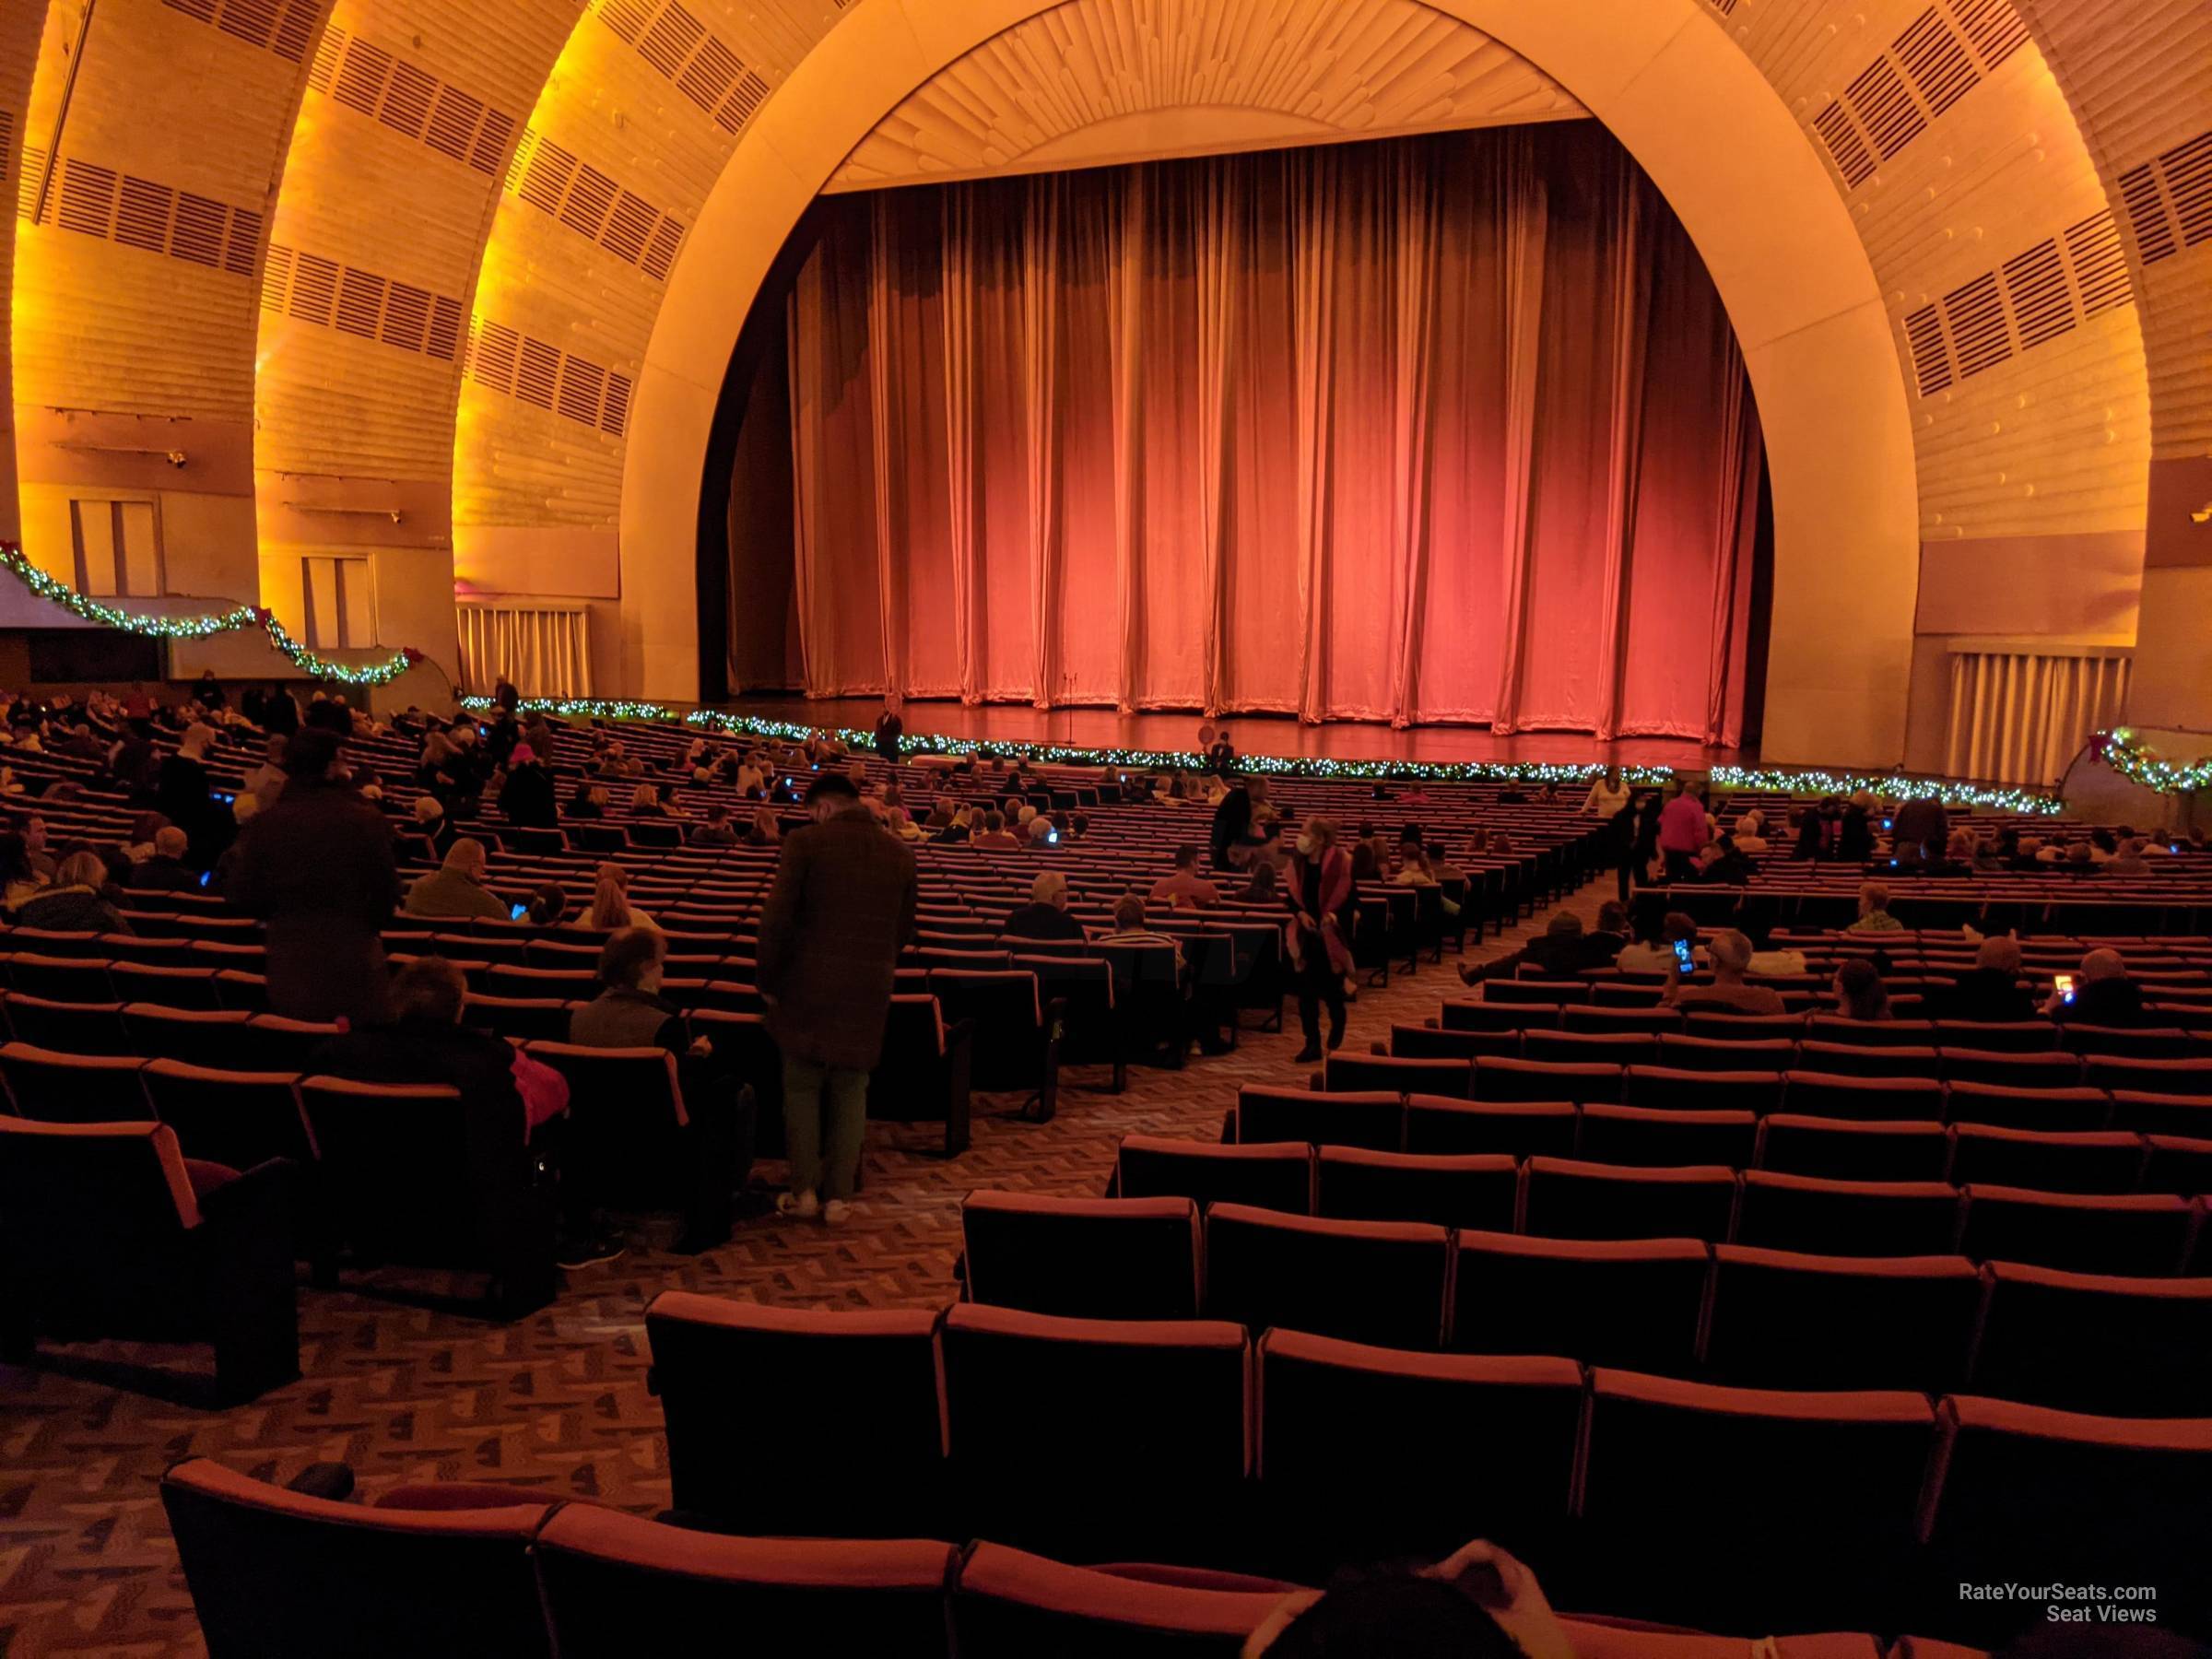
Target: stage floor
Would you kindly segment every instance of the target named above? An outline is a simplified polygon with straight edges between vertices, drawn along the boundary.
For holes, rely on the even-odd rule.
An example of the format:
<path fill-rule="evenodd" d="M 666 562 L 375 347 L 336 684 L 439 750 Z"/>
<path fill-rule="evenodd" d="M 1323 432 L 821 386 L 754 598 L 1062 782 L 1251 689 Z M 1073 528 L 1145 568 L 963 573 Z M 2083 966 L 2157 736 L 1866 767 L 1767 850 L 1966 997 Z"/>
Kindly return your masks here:
<path fill-rule="evenodd" d="M 1484 728 L 1436 725 L 1395 730 L 1382 724 L 1341 721 L 1310 726 L 1284 715 L 1240 714 L 1223 719 L 1240 753 L 1277 757 L 1440 763 L 1503 762 L 1652 765 L 1700 770 L 1717 764 L 1754 764 L 1755 753 L 1662 737 L 1630 737 L 1604 743 L 1581 733 L 1527 733 L 1500 736 Z M 1194 747 L 1200 719 L 1187 711 L 1124 715 L 1108 708 L 1086 707 L 1041 710 L 1006 702 L 967 706 L 952 700 L 912 700 L 901 711 L 906 732 L 994 742 L 1056 744 L 1080 747 L 1176 750 Z M 733 713 L 816 726 L 871 729 L 882 705 L 874 698 L 810 700 L 791 697 L 748 697 L 724 706 Z"/>

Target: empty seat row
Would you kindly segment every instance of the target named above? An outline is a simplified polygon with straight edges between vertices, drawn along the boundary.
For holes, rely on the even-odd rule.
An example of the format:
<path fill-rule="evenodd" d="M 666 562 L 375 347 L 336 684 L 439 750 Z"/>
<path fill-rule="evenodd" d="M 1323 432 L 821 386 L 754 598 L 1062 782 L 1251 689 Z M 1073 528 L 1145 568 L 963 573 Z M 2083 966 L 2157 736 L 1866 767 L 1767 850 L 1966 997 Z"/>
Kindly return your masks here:
<path fill-rule="evenodd" d="M 943 1527 L 1102 1560 L 1144 1557 L 1304 1576 L 1349 1559 L 1448 1550 L 1473 1535 L 1495 1539 L 1535 1566 L 1559 1604 L 1605 1611 L 1616 1574 L 1639 1581 L 1625 1605 L 1763 1630 L 1811 1620 L 1894 1628 L 1929 1605 L 1958 1629 L 1959 1570 L 1984 1549 L 2049 1563 L 2051 1529 L 2063 1529 L 2077 1567 L 2125 1561 L 2120 1583 L 2159 1582 L 2176 1601 L 2206 1594 L 2183 1568 L 2212 1517 L 2212 1420 L 2126 1420 L 1911 1392 L 1786 1393 L 1722 1387 L 1530 1357 L 1410 1354 L 1277 1328 L 1253 1345 L 1234 1323 L 1075 1321 L 962 1302 L 946 1312 L 812 1312 L 663 1292 L 646 1313 L 677 1512 L 722 1528 L 899 1537 Z"/>
<path fill-rule="evenodd" d="M 1586 1161 L 1650 1166 L 1719 1164 L 1845 1179 L 1948 1181 L 1956 1184 L 1996 1183 L 2055 1191 L 2212 1193 L 2212 1140 L 2078 1127 L 2062 1116 L 2046 1130 L 2012 1127 L 1972 1120 L 1979 1097 L 1955 1098 L 1953 1124 L 1911 1116 L 1925 1101 L 1910 1098 L 1897 1102 L 1893 1119 L 1726 1110 L 1530 1102 L 1528 1111 L 1504 1111 L 1505 1104 L 1407 1098 L 1382 1091 L 1334 1093 L 1246 1085 L 1226 1121 L 1230 1140 L 1260 1143 L 1297 1141 L 1393 1152 L 1447 1133 L 1466 1143 L 1463 1151 L 1579 1158 Z M 2082 1103 L 2082 1114 L 2107 1115 L 2111 1100 L 2100 1094 Z"/>
<path fill-rule="evenodd" d="M 1206 1207 L 1224 1201 L 1294 1215 L 1465 1226 L 1551 1238 L 1613 1239 L 1679 1238 L 1844 1255 L 1965 1254 L 1974 1260 L 2016 1260 L 2076 1271 L 2160 1277 L 2205 1260 L 2200 1246 L 2212 1200 L 2165 1194 L 2077 1194 L 1983 1182 L 1970 1187 L 1937 1182 L 1840 1180 L 1754 1169 L 1740 1173 L 1725 1165 L 1645 1166 L 1497 1153 L 1405 1154 L 1295 1142 L 1225 1144 L 1132 1135 L 1120 1143 L 1111 1196 L 1189 1198 Z M 1548 1122 L 1572 1108 L 1511 1108 L 1508 1127 L 1541 1110 Z"/>
<path fill-rule="evenodd" d="M 2059 1051 L 2156 1058 L 2203 1056 L 2212 1039 L 2202 1028 L 2176 1024 L 2122 1028 L 2037 1018 L 2006 1021 L 1908 1018 L 1865 1021 L 1826 1011 L 1759 1015 L 1679 1009 L 1661 1005 L 1531 1001 L 1529 995 L 1547 989 L 1523 982 L 1491 982 L 1484 1000 L 1446 1000 L 1435 1018 L 1418 1029 L 1463 1035 L 1522 1036 L 1524 1057 L 1545 1058 L 1571 1053 L 1587 1036 L 1677 1037 L 1734 1042 L 1783 1040 L 1857 1047 L 1946 1047 L 2039 1053 Z M 1663 987 L 1654 983 L 1636 994 L 1655 998 Z M 1502 1044 L 1472 1052 L 1503 1053 L 1512 1052 Z"/>
<path fill-rule="evenodd" d="M 1552 1240 L 1488 1230 L 1297 1217 L 1224 1204 L 1201 1215 L 1190 1199 L 1067 1199 L 979 1191 L 962 1207 L 966 1294 L 986 1304 L 1072 1318 L 1230 1320 L 1256 1332 L 1277 1326 L 1411 1350 L 1559 1355 L 1587 1362 L 1763 1388 L 1907 1388 L 1933 1394 L 1965 1388 L 1992 1396 L 2119 1415 L 2181 1415 L 2201 1408 L 2212 1363 L 2212 1278 L 2146 1278 L 2072 1274 L 2004 1261 L 1978 1267 L 1960 1254 L 1877 1257 L 1814 1254 L 1672 1238 L 1624 1241 Z"/>

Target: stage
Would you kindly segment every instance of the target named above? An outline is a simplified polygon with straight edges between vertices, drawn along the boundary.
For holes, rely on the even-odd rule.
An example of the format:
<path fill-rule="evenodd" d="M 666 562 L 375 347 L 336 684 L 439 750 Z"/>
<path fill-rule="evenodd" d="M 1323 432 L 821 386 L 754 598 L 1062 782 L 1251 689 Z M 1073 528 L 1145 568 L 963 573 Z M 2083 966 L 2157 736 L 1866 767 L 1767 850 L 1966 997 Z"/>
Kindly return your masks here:
<path fill-rule="evenodd" d="M 1754 751 L 1705 747 L 1691 739 L 1630 737 L 1602 742 L 1588 735 L 1562 732 L 1497 735 L 1483 727 L 1432 725 L 1394 729 L 1383 724 L 1340 721 L 1308 726 L 1285 714 L 1225 715 L 1214 724 L 1228 730 L 1240 753 L 1277 757 L 1453 764 L 1483 762 L 1651 765 L 1699 771 L 1718 764 L 1755 765 Z M 1195 748 L 1201 716 L 1184 711 L 1123 713 L 1103 706 L 1038 709 L 1016 703 L 963 704 L 957 701 L 909 700 L 901 711 L 906 733 L 984 741 L 1173 751 Z M 871 730 L 883 706 L 876 698 L 822 699 L 757 695 L 720 706 L 734 714 L 815 726 Z"/>

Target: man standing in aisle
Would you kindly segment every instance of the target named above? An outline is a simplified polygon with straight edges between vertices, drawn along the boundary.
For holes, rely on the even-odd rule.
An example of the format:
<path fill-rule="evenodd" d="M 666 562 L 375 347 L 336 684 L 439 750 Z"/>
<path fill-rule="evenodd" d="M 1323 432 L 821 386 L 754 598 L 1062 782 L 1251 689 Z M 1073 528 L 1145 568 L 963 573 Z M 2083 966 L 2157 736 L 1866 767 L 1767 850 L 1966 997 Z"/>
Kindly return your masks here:
<path fill-rule="evenodd" d="M 898 954 L 914 934 L 917 891 L 915 857 L 901 841 L 882 830 L 843 773 L 823 772 L 813 782 L 806 799 L 814 822 L 784 839 L 776 880 L 760 919 L 757 979 L 768 1005 L 769 1027 L 782 1052 L 791 1190 L 778 1204 L 782 1214 L 841 1222 L 854 1182 L 864 1134 L 869 1075 L 880 1057 Z"/>

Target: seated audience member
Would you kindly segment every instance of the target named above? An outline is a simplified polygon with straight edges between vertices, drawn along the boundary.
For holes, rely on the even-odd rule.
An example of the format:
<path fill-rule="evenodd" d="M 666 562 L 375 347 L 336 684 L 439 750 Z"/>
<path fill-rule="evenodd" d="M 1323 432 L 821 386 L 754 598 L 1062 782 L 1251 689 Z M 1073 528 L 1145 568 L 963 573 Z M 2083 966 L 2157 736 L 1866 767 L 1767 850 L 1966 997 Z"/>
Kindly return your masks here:
<path fill-rule="evenodd" d="M 2129 976 L 2124 959 L 2116 950 L 2097 947 L 2085 954 L 2076 979 L 2072 1001 L 2054 989 L 2042 1012 L 2060 1023 L 2118 1027 L 2137 1027 L 2148 1024 L 2141 985 Z"/>
<path fill-rule="evenodd" d="M 1359 824 L 1357 836 L 1348 848 L 1352 877 L 1355 882 L 1379 879 L 1387 870 L 1387 852 L 1371 821 Z"/>
<path fill-rule="evenodd" d="M 50 885 L 20 905 L 15 915 L 19 926 L 59 931 L 87 931 L 128 934 L 134 932 L 103 893 L 110 878 L 106 865 L 96 853 L 79 850 L 62 860 Z"/>
<path fill-rule="evenodd" d="M 1747 985 L 1745 978 L 1752 954 L 1751 941 L 1740 931 L 1730 929 L 1716 934 L 1707 949 L 1714 977 L 1710 986 L 1670 982 L 1666 994 L 1667 1004 L 1687 1011 L 1733 1012 L 1749 1015 L 1777 1015 L 1786 1012 L 1779 994 L 1770 987 Z"/>
<path fill-rule="evenodd" d="M 1166 908 L 1210 908 L 1221 902 L 1220 890 L 1215 883 L 1197 875 L 1198 848 L 1185 844 L 1173 853 L 1173 871 L 1155 883 L 1147 896 L 1150 904 Z"/>
<path fill-rule="evenodd" d="M 420 916 L 506 918 L 509 907 L 483 883 L 488 856 L 483 842 L 465 836 L 453 841 L 439 871 L 418 877 L 408 888 L 404 907 L 408 914 Z"/>
<path fill-rule="evenodd" d="M 994 808 L 984 815 L 982 833 L 972 836 L 971 844 L 981 851 L 1020 851 L 1024 843 L 1006 830 L 1005 815 Z"/>
<path fill-rule="evenodd" d="M 1693 879 L 1715 885 L 1742 886 L 1757 874 L 1757 865 L 1743 852 L 1731 835 L 1724 833 L 1700 852 L 1694 863 Z"/>
<path fill-rule="evenodd" d="M 1699 925 L 1691 916 L 1680 912 L 1659 912 L 1654 905 L 1638 909 L 1638 938 L 1621 949 L 1614 964 L 1622 973 L 1677 976 L 1677 958 L 1673 947 L 1677 940 L 1692 945 L 1692 963 L 1700 967 L 1707 962 L 1707 952 L 1696 945 Z"/>
<path fill-rule="evenodd" d="M 661 996 L 666 953 L 665 936 L 655 928 L 633 927 L 616 932 L 603 946 L 596 964 L 603 990 L 592 1002 L 574 1007 L 570 1016 L 568 1041 L 577 1045 L 606 1049 L 656 1047 L 676 1053 L 707 1058 L 714 1052 L 709 1038 L 690 1036 L 683 1011 Z"/>
<path fill-rule="evenodd" d="M 266 739 L 264 762 L 245 774 L 241 791 L 258 796 L 265 806 L 272 803 L 281 792 L 286 779 L 283 764 L 288 739 L 282 733 L 273 733 Z"/>
<path fill-rule="evenodd" d="M 703 820 L 692 828 L 688 838 L 690 845 L 703 847 L 728 847 L 736 845 L 739 838 L 730 820 L 729 807 L 717 804 L 707 808 Z"/>
<path fill-rule="evenodd" d="M 133 866 L 124 884 L 128 890 L 143 892 L 197 892 L 201 887 L 201 877 L 183 862 L 189 840 L 183 830 L 174 826 L 165 826 L 154 832 L 154 853 Z"/>
<path fill-rule="evenodd" d="M 1131 892 L 1116 901 L 1112 914 L 1112 929 L 1098 937 L 1097 943 L 1107 945 L 1169 945 L 1174 947 L 1178 970 L 1183 965 L 1180 943 L 1172 936 L 1153 930 L 1148 926 L 1144 899 Z"/>
<path fill-rule="evenodd" d="M 1388 1566 L 1341 1570 L 1324 1590 L 1300 1590 L 1287 1595 L 1244 1642 L 1243 1659 L 1575 1659 L 1575 1650 L 1531 1571 L 1501 1548 L 1478 1539 L 1431 1567 Z"/>
<path fill-rule="evenodd" d="M 1893 1018 L 1886 985 L 1871 960 L 1853 958 L 1841 962 L 1832 983 L 1838 998 L 1837 1012 L 1841 1017 L 1856 1021 L 1887 1021 Z"/>
<path fill-rule="evenodd" d="M 1941 1018 L 1984 1023 L 2018 1022 L 2032 1018 L 2036 1010 L 2030 992 L 2018 981 L 2023 954 L 2017 937 L 2009 935 L 1982 939 L 1978 945 L 1974 968 L 1959 974 L 1952 987 L 1936 1000 Z"/>
<path fill-rule="evenodd" d="M 1889 913 L 1890 893 L 1888 888 L 1881 882 L 1866 882 L 1861 886 L 1858 896 L 1858 917 L 1846 931 L 1856 933 L 1880 933 L 1902 931 L 1902 924 Z"/>
<path fill-rule="evenodd" d="M 44 887 L 44 877 L 32 866 L 21 833 L 0 834 L 0 883 L 4 883 L 4 902 L 11 909 L 36 896 Z"/>
<path fill-rule="evenodd" d="M 764 806 L 755 810 L 745 836 L 747 843 L 753 846 L 771 846 L 779 844 L 781 838 L 781 826 L 775 811 L 771 807 Z"/>
<path fill-rule="evenodd" d="M 1627 906 L 1616 900 L 1607 900 L 1601 904 L 1596 915 L 1595 927 L 1583 935 L 1584 966 L 1593 968 L 1614 967 L 1620 953 L 1630 941 L 1630 926 Z"/>
<path fill-rule="evenodd" d="M 525 743 L 517 743 L 509 754 L 505 778 L 498 795 L 500 809 L 509 823 L 522 828 L 558 829 L 559 816 L 556 788 L 551 773 L 537 759 L 536 751 Z"/>
<path fill-rule="evenodd" d="M 1892 818 L 1892 855 L 1904 865 L 1938 863 L 1944 855 L 1948 838 L 1947 816 L 1940 801 L 1933 796 L 1916 796 L 1899 806 Z"/>
<path fill-rule="evenodd" d="M 575 785 L 564 811 L 566 816 L 572 818 L 595 819 L 603 818 L 609 801 L 608 793 L 604 785 L 593 782 L 587 778 L 580 778 Z"/>
<path fill-rule="evenodd" d="M 566 1115 L 569 1098 L 568 1083 L 559 1074 L 498 1036 L 463 1025 L 467 988 L 460 967 L 441 957 L 422 957 L 399 966 L 390 980 L 390 1021 L 357 1026 L 324 1044 L 310 1059 L 311 1071 L 367 1083 L 447 1085 L 459 1090 L 465 1105 L 490 1112 L 512 1112 L 517 1135 L 559 1165 L 558 1121 Z M 564 1236 L 556 1254 L 560 1266 L 572 1268 L 612 1260 L 621 1253 L 620 1245 L 586 1229 L 569 1205 L 564 1204 Z"/>
<path fill-rule="evenodd" d="M 154 841 L 158 831 L 168 825 L 166 818 L 158 812 L 147 810 L 135 815 L 124 846 L 125 856 L 134 863 L 142 862 L 155 853 Z"/>
<path fill-rule="evenodd" d="M 1771 844 L 1765 835 L 1765 817 L 1760 811 L 1754 809 L 1740 815 L 1734 828 L 1733 836 L 1735 850 L 1747 856 L 1758 856 L 1771 851 Z"/>
<path fill-rule="evenodd" d="M 1827 832 L 1829 820 L 1821 811 L 1813 807 L 1792 807 L 1789 819 L 1794 828 L 1794 838 L 1792 857 L 1801 860 L 1819 860 L 1827 850 Z"/>
<path fill-rule="evenodd" d="M 559 884 L 547 883 L 533 890 L 526 902 L 527 906 L 524 919 L 534 926 L 544 927 L 558 925 L 568 918 L 571 907 L 566 891 Z"/>
<path fill-rule="evenodd" d="M 628 896 L 629 874 L 623 866 L 611 861 L 603 863 L 597 867 L 593 903 L 587 918 L 587 925 L 595 929 L 617 930 L 630 928 L 658 930 L 658 924 L 642 910 L 629 902 Z"/>
<path fill-rule="evenodd" d="M 412 814 L 416 832 L 428 841 L 432 853 L 441 860 L 451 850 L 459 834 L 458 827 L 445 810 L 435 794 L 426 793 L 418 796 L 414 804 Z"/>
<path fill-rule="evenodd" d="M 1030 902 L 1012 912 L 1001 932 L 1006 937 L 1033 940 L 1082 940 L 1086 935 L 1079 922 L 1067 912 L 1068 891 L 1066 877 L 1055 869 L 1040 872 L 1032 882 Z"/>
<path fill-rule="evenodd" d="M 2138 838 L 2130 838 L 2119 843 L 2117 852 L 2103 866 L 2106 874 L 2117 877 L 2134 877 L 2149 875 L 2151 866 L 2145 857 L 2145 841 Z"/>
<path fill-rule="evenodd" d="M 639 782 L 632 788 L 629 800 L 629 807 L 632 814 L 638 816 L 659 816 L 660 794 L 654 785 L 648 782 Z"/>
<path fill-rule="evenodd" d="M 1557 979 L 1572 978 L 1592 962 L 1582 917 L 1570 912 L 1558 910 L 1549 918 L 1544 934 L 1529 941 L 1523 950 L 1523 959 L 1540 968 L 1546 975 Z"/>
<path fill-rule="evenodd" d="M 1241 902 L 1248 903 L 1273 904 L 1278 896 L 1278 878 L 1276 865 L 1272 861 L 1255 860 L 1252 865 L 1246 884 L 1238 896 Z"/>
<path fill-rule="evenodd" d="M 1045 814 L 1032 812 L 1024 826 L 1024 832 L 1028 845 L 1035 849 L 1041 850 L 1057 842 L 1057 828 Z"/>

